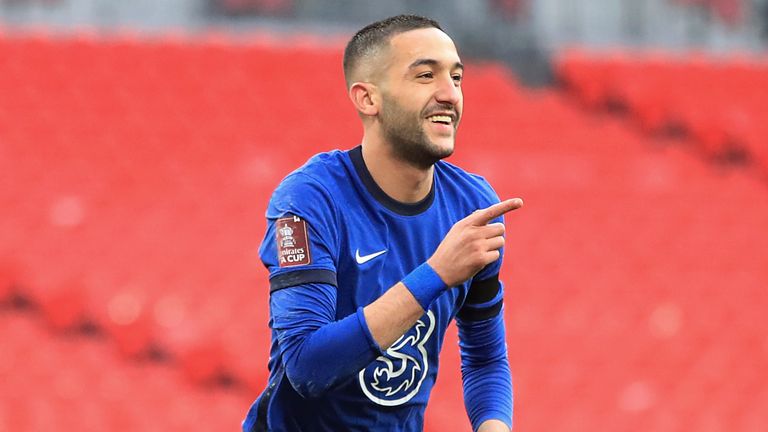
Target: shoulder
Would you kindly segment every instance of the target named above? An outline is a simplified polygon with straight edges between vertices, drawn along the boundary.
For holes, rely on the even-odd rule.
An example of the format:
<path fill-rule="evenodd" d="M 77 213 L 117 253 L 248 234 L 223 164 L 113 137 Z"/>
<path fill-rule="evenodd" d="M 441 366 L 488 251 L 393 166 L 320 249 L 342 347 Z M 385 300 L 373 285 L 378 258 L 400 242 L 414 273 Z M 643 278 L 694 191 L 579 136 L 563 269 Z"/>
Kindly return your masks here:
<path fill-rule="evenodd" d="M 313 156 L 301 166 L 286 176 L 281 182 L 278 188 L 285 187 L 298 186 L 306 184 L 315 184 L 324 185 L 333 182 L 333 174 L 337 172 L 343 165 L 344 152 L 337 150 L 321 153 Z"/>
<path fill-rule="evenodd" d="M 271 197 L 266 217 L 278 217 L 288 213 L 295 213 L 298 209 L 323 208 L 327 210 L 333 207 L 332 191 L 337 187 L 336 175 L 343 164 L 344 152 L 337 150 L 321 153 L 311 157 L 308 161 L 285 177 L 276 188 Z"/>
<path fill-rule="evenodd" d="M 470 197 L 477 201 L 473 204 L 483 207 L 485 207 L 499 202 L 500 200 L 497 194 L 491 185 L 483 176 L 469 172 L 455 165 L 445 161 L 439 161 L 435 166 L 436 173 L 440 178 L 441 182 L 445 183 L 445 187 L 454 188 L 462 193 L 465 197 Z"/>

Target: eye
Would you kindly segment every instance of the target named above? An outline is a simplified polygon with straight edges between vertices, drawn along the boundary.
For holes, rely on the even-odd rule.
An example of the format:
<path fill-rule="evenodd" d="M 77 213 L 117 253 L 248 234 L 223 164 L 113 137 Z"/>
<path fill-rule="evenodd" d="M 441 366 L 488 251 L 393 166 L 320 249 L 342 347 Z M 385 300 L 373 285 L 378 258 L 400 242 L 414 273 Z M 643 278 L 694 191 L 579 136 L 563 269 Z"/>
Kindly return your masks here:
<path fill-rule="evenodd" d="M 434 76 L 435 75 L 431 72 L 425 72 L 418 75 L 417 74 L 417 78 L 430 79 L 432 79 Z"/>
<path fill-rule="evenodd" d="M 455 74 L 451 76 L 456 83 L 461 83 L 463 78 L 464 77 L 460 74 Z"/>

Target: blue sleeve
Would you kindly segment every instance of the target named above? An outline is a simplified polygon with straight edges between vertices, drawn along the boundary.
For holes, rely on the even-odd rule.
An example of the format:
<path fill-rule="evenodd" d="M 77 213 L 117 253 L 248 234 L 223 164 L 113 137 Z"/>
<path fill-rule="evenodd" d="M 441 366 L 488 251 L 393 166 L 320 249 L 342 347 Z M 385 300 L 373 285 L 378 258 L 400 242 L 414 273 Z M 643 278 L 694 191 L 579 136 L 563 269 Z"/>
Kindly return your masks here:
<path fill-rule="evenodd" d="M 266 212 L 267 228 L 259 252 L 260 258 L 269 271 L 272 289 L 275 290 L 275 281 L 280 281 L 284 278 L 291 278 L 289 274 L 309 271 L 333 276 L 310 281 L 330 283 L 335 286 L 335 275 L 339 249 L 338 232 L 338 217 L 331 193 L 319 182 L 307 175 L 296 171 L 284 179 L 272 195 Z M 297 224 L 290 224 L 295 231 L 291 235 L 297 246 L 306 248 L 306 259 L 293 263 L 281 262 L 281 253 L 292 248 L 281 245 L 281 240 L 287 240 L 280 230 L 285 224 L 284 219 L 296 216 L 301 222 Z M 281 282 L 278 288 L 291 287 L 290 283 Z M 297 280 L 296 284 L 307 281 Z"/>
<path fill-rule="evenodd" d="M 461 364 L 465 406 L 474 431 L 486 420 L 494 419 L 502 421 L 512 428 L 513 401 L 511 377 L 507 353 L 503 312 L 503 284 L 498 280 L 504 253 L 502 247 L 499 259 L 489 264 L 474 276 L 465 300 L 457 314 L 456 318 L 460 342 Z M 484 178 L 476 176 L 481 208 L 487 207 L 500 201 L 498 195 Z M 504 222 L 503 216 L 490 222 Z"/>
<path fill-rule="evenodd" d="M 276 331 L 282 360 L 288 379 L 296 391 L 304 397 L 317 397 L 352 377 L 382 353 L 369 330 L 361 308 L 355 313 L 334 322 L 336 305 L 336 287 L 325 284 L 305 284 L 274 292 L 269 300 L 272 318 L 272 328 Z"/>
<path fill-rule="evenodd" d="M 497 419 L 512 427 L 513 402 L 511 376 L 507 354 L 503 313 L 503 287 L 497 276 L 482 281 L 473 282 L 468 299 L 457 316 L 457 325 L 459 332 L 462 376 L 465 406 L 474 431 L 486 420 Z M 472 289 L 476 290 L 473 296 Z"/>
<path fill-rule="evenodd" d="M 282 181 L 272 196 L 267 211 L 267 230 L 259 252 L 262 261 L 270 272 L 270 324 L 276 335 L 279 352 L 288 380 L 297 392 L 304 397 L 316 397 L 349 379 L 382 353 L 371 334 L 361 308 L 340 320 L 336 320 L 336 271 L 338 260 L 338 219 L 332 195 L 322 184 L 307 174 L 295 172 Z"/>

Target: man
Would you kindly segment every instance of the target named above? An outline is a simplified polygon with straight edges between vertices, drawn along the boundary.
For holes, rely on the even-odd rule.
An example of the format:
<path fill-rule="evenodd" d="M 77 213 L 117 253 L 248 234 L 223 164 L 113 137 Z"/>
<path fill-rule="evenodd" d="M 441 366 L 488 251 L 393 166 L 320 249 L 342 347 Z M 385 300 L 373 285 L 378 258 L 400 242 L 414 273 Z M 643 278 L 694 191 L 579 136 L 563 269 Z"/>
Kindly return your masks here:
<path fill-rule="evenodd" d="M 351 150 L 318 154 L 283 180 L 273 194 L 267 211 L 268 229 L 259 252 L 270 273 L 270 305 L 272 336 L 268 386 L 251 408 L 243 425 L 243 431 L 336 431 L 353 430 L 410 431 L 423 429 L 424 409 L 436 377 L 439 352 L 447 326 L 455 317 L 459 330 L 465 403 L 473 429 L 485 432 L 510 430 L 512 422 L 512 394 L 502 312 L 503 290 L 498 278 L 504 241 L 501 215 L 522 205 L 521 199 L 500 201 L 486 181 L 441 160 L 453 153 L 456 130 L 462 114 L 462 64 L 452 41 L 433 20 L 404 14 L 371 24 L 358 32 L 347 45 L 344 56 L 344 71 L 350 98 L 365 126 L 362 144 Z"/>

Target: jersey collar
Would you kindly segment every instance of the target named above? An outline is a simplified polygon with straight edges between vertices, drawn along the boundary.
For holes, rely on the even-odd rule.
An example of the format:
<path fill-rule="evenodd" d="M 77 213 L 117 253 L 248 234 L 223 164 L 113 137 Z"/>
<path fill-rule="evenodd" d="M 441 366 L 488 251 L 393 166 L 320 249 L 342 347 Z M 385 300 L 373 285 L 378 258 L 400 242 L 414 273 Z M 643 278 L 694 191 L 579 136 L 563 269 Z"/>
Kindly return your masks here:
<path fill-rule="evenodd" d="M 347 152 L 360 179 L 368 191 L 374 198 L 378 202 L 388 209 L 398 214 L 406 216 L 413 216 L 422 213 L 428 209 L 434 200 L 435 190 L 435 176 L 433 176 L 433 181 L 429 192 L 425 198 L 415 203 L 403 203 L 392 198 L 384 192 L 374 180 L 365 163 L 362 154 L 362 146 L 357 146 Z"/>

